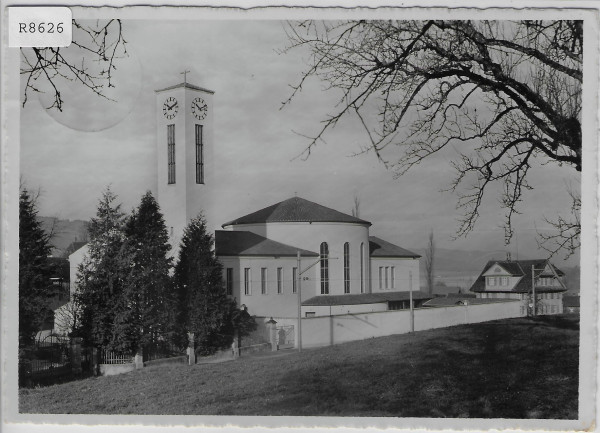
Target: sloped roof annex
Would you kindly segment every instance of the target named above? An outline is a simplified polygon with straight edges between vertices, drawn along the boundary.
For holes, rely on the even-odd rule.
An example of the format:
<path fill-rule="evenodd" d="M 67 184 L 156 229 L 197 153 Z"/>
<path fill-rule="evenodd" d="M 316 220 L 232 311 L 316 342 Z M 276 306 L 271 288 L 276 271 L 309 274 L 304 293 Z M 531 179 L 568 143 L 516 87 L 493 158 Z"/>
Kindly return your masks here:
<path fill-rule="evenodd" d="M 318 257 L 317 253 L 302 249 L 289 245 L 274 241 L 264 237 L 248 231 L 229 231 L 217 230 L 215 233 L 215 252 L 216 256 L 253 256 L 296 257 L 298 250 L 303 257 Z"/>
<path fill-rule="evenodd" d="M 382 257 L 405 258 L 420 258 L 421 256 L 417 254 L 398 246 L 384 240 L 380 238 L 373 236 L 369 236 L 369 240 L 370 254 L 371 257 Z"/>
<path fill-rule="evenodd" d="M 372 223 L 321 205 L 299 197 L 293 197 L 259 210 L 228 222 L 222 225 L 222 227 L 245 224 L 257 224 L 273 222 L 333 222 L 352 223 L 370 225 Z"/>
<path fill-rule="evenodd" d="M 361 294 L 327 295 L 320 295 L 312 297 L 302 302 L 302 306 L 326 306 L 351 305 L 381 303 L 393 301 L 402 301 L 410 299 L 410 291 L 397 291 L 395 292 L 367 293 Z M 413 300 L 431 299 L 433 297 L 425 292 L 417 291 L 413 291 Z"/>

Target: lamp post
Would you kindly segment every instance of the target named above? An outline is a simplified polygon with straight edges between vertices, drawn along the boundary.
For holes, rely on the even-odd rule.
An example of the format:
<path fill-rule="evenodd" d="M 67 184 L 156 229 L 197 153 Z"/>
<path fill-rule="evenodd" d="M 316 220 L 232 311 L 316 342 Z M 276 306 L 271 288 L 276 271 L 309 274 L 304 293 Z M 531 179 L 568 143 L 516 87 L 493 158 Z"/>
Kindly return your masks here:
<path fill-rule="evenodd" d="M 321 257 L 302 271 L 301 266 L 301 256 L 300 251 L 297 251 L 297 292 L 298 298 L 297 305 L 298 303 L 297 321 L 298 333 L 297 331 L 298 341 L 298 352 L 302 352 L 302 341 L 301 318 L 301 275 L 303 274 L 321 261 Z M 327 259 L 338 259 L 326 256 Z"/>

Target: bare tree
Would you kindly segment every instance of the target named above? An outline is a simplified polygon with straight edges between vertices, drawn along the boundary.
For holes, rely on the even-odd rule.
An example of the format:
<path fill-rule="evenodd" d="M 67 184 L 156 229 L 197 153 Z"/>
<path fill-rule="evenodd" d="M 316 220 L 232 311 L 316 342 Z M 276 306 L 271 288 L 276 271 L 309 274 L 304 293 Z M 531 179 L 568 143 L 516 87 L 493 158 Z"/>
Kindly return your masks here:
<path fill-rule="evenodd" d="M 354 204 L 352 210 L 352 216 L 359 218 L 360 216 L 360 200 L 358 196 L 359 195 L 354 195 Z"/>
<path fill-rule="evenodd" d="M 538 246 L 542 249 L 548 252 L 550 257 L 555 255 L 560 252 L 564 252 L 566 260 L 579 249 L 580 245 L 581 223 L 580 225 L 581 198 L 580 193 L 569 187 L 568 192 L 572 201 L 572 205 L 570 211 L 570 216 L 567 217 L 559 215 L 553 220 L 546 218 L 545 220 L 554 230 L 549 234 L 538 231 Z"/>
<path fill-rule="evenodd" d="M 462 212 L 456 236 L 464 236 L 474 229 L 485 194 L 495 182 L 503 185 L 499 204 L 505 211 L 505 243 L 509 243 L 513 234 L 512 219 L 518 212 L 523 192 L 533 188 L 528 182 L 528 172 L 534 163 L 564 165 L 581 172 L 581 93 L 583 54 L 583 21 L 387 21 L 307 22 L 290 23 L 287 29 L 290 44 L 284 52 L 306 46 L 311 52 L 308 68 L 284 105 L 290 102 L 312 76 L 327 83 L 327 89 L 339 93 L 338 104 L 310 140 L 305 151 L 305 157 L 342 118 L 354 116 L 364 127 L 370 150 L 399 176 L 433 155 L 445 151 L 457 173 L 448 190 L 458 193 L 457 208 Z"/>
<path fill-rule="evenodd" d="M 123 36 L 121 20 L 116 19 L 105 21 L 98 21 L 90 25 L 73 20 L 73 38 L 72 45 L 76 48 L 79 55 L 72 56 L 75 51 L 72 47 L 66 48 L 49 47 L 43 48 L 21 48 L 21 75 L 25 76 L 26 82 L 23 98 L 23 107 L 28 100 L 30 92 L 41 92 L 45 89 L 50 89 L 54 95 L 52 104 L 48 108 L 54 108 L 62 111 L 64 101 L 61 95 L 61 87 L 65 81 L 76 82 L 101 97 L 106 98 L 104 91 L 107 87 L 114 87 L 112 80 L 113 73 L 116 68 L 115 61 L 119 58 L 127 55 L 126 42 Z"/>
<path fill-rule="evenodd" d="M 79 326 L 81 315 L 81 308 L 74 299 L 71 300 L 54 311 L 55 328 L 60 335 L 69 335 Z"/>
<path fill-rule="evenodd" d="M 429 235 L 427 248 L 425 254 L 425 265 L 427 285 L 429 295 L 433 294 L 434 282 L 434 264 L 435 250 L 434 235 L 432 230 Z"/>

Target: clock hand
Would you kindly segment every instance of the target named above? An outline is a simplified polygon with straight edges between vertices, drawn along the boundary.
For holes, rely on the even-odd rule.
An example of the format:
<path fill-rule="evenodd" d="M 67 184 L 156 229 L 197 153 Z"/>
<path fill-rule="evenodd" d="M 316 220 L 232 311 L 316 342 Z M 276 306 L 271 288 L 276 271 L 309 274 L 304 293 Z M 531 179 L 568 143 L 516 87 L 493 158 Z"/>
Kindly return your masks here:
<path fill-rule="evenodd" d="M 174 107 L 177 106 L 177 102 L 173 104 L 174 105 L 168 106 L 169 111 L 170 110 Z"/>

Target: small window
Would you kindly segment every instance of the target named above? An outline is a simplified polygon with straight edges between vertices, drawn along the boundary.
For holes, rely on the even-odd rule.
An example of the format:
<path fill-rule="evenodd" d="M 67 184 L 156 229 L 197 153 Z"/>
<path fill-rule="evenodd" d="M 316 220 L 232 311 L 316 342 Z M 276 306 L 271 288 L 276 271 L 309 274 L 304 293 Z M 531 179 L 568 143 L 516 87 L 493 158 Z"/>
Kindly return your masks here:
<path fill-rule="evenodd" d="M 292 293 L 297 293 L 297 281 L 298 277 L 297 272 L 297 267 L 293 267 L 292 270 Z"/>
<path fill-rule="evenodd" d="M 233 295 L 233 268 L 226 268 L 226 291 L 227 295 Z"/>
<path fill-rule="evenodd" d="M 261 268 L 261 294 L 267 294 L 267 268 Z"/>
<path fill-rule="evenodd" d="M 283 292 L 283 282 L 282 284 L 283 278 L 283 268 L 279 267 L 277 269 L 277 293 L 280 294 Z"/>
<path fill-rule="evenodd" d="M 251 269 L 249 268 L 244 268 L 244 294 L 250 296 L 251 294 Z"/>
<path fill-rule="evenodd" d="M 316 313 L 314 312 L 306 312 L 305 315 L 305 317 L 315 317 Z"/>
<path fill-rule="evenodd" d="M 391 267 L 390 268 L 390 286 L 393 290 L 395 287 L 395 267 L 393 266 Z"/>
<path fill-rule="evenodd" d="M 383 287 L 383 267 L 379 267 L 379 289 L 382 289 Z"/>

